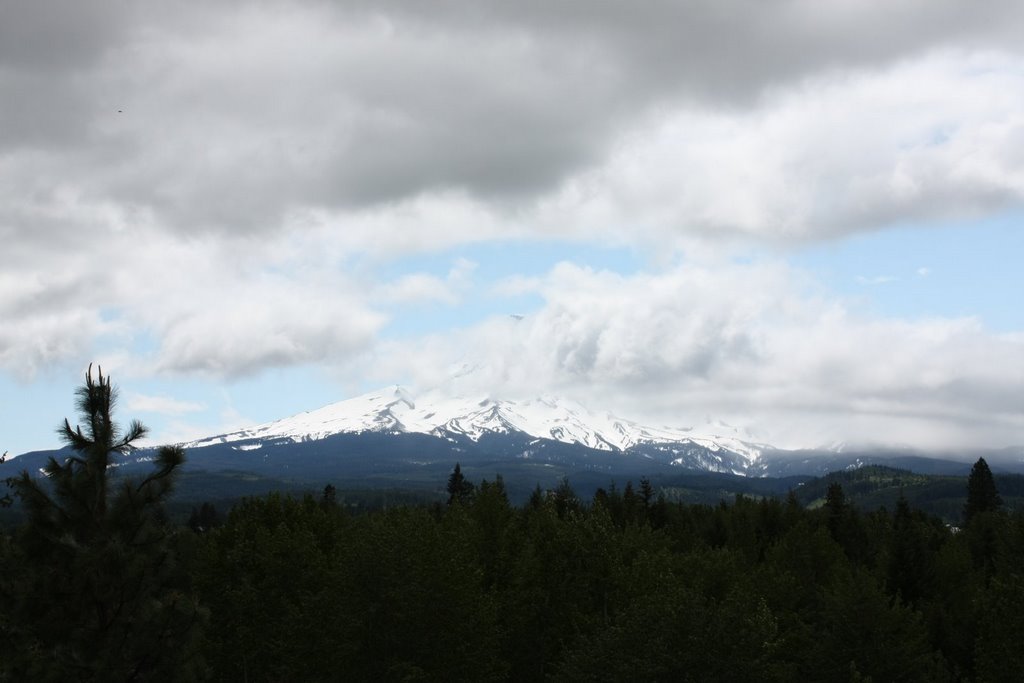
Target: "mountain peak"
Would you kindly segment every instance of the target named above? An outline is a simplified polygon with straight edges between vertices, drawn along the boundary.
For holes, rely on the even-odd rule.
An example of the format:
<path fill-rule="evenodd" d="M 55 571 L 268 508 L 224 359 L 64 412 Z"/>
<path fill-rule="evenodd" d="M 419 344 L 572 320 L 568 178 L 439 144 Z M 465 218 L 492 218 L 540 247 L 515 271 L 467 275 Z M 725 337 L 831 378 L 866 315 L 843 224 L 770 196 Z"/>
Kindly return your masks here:
<path fill-rule="evenodd" d="M 438 436 L 457 435 L 477 441 L 486 434 L 522 433 L 533 438 L 546 439 L 611 452 L 622 452 L 642 445 L 684 443 L 699 446 L 713 452 L 722 450 L 734 453 L 748 462 L 756 461 L 765 445 L 741 440 L 733 435 L 718 435 L 715 430 L 696 432 L 691 428 L 653 427 L 618 417 L 609 412 L 596 413 L 569 399 L 547 396 L 525 400 L 498 399 L 490 396 L 452 397 L 433 392 L 414 397 L 406 388 L 397 385 L 392 388 L 371 392 L 274 422 L 185 444 L 191 448 L 248 440 L 288 440 L 297 442 L 322 439 L 334 434 L 372 432 L 420 433 Z M 728 427 L 723 432 L 738 431 L 726 425 L 716 425 Z"/>
<path fill-rule="evenodd" d="M 396 385 L 393 392 L 395 400 L 404 403 L 408 408 L 412 409 L 416 408 L 414 400 L 408 391 L 403 387 L 399 385 Z"/>

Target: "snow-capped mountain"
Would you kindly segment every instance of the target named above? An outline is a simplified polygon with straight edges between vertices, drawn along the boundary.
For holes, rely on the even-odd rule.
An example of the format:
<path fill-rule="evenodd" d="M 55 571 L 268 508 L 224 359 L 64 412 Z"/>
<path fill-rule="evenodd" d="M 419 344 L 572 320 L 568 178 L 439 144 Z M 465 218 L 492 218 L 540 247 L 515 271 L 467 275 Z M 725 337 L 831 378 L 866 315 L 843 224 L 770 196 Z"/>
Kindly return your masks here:
<path fill-rule="evenodd" d="M 319 440 L 338 434 L 360 434 L 368 432 L 402 434 L 422 434 L 445 438 L 462 437 L 478 443 L 485 436 L 520 435 L 609 452 L 641 451 L 649 459 L 656 452 L 662 460 L 679 460 L 676 464 L 689 465 L 694 449 L 714 455 L 708 468 L 724 471 L 746 470 L 769 446 L 743 440 L 719 430 L 646 426 L 606 413 L 596 413 L 573 401 L 556 398 L 543 398 L 516 401 L 478 397 L 447 397 L 435 393 L 414 397 L 400 386 L 370 393 L 277 421 L 184 444 L 191 449 L 221 444 L 236 444 L 239 450 L 256 449 L 260 443 L 290 441 L 296 443 Z"/>
<path fill-rule="evenodd" d="M 907 450 L 864 450 L 838 443 L 826 449 L 780 450 L 752 440 L 730 425 L 708 422 L 695 428 L 652 426 L 590 410 L 575 402 L 558 398 L 511 400 L 488 397 L 453 397 L 437 393 L 416 395 L 394 386 L 267 424 L 181 444 L 187 451 L 181 485 L 200 500 L 230 499 L 282 490 L 318 491 L 328 482 L 342 490 L 442 491 L 454 465 L 459 462 L 467 476 L 477 481 L 502 475 L 510 496 L 522 502 L 539 486 L 550 489 L 568 477 L 577 491 L 589 496 L 599 488 L 646 478 L 665 488 L 693 486 L 693 477 L 709 477 L 701 490 L 710 491 L 740 475 L 756 488 L 735 490 L 765 491 L 750 480 L 777 477 L 776 495 L 804 478 L 868 464 L 886 465 L 928 474 L 967 475 L 972 460 L 983 454 L 996 470 L 1024 473 L 1024 449 L 929 453 Z M 0 463 L 0 480 L 25 470 L 39 473 L 50 457 L 67 457 L 66 451 L 37 451 Z M 156 450 L 147 447 L 117 459 L 118 474 L 137 477 L 149 469 Z"/>

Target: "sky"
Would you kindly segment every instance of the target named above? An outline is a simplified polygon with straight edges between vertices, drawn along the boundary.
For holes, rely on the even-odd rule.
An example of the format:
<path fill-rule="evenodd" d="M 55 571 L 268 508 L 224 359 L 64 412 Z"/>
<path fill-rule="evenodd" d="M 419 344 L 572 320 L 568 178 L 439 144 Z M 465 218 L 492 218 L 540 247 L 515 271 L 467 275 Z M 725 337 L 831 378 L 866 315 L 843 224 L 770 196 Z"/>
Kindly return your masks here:
<path fill-rule="evenodd" d="M 286 1 L 0 0 L 0 450 L 14 454 L 58 446 L 54 428 L 74 413 L 73 394 L 90 363 L 98 363 L 120 388 L 119 418 L 146 422 L 152 443 L 180 441 L 269 421 L 387 386 L 504 398 L 561 396 L 638 421 L 679 427 L 724 420 L 757 440 L 789 448 L 848 443 L 959 449 L 1024 445 L 1024 4 L 1013 0 L 896 0 L 878 4 L 849 0 L 590 0 Z"/>

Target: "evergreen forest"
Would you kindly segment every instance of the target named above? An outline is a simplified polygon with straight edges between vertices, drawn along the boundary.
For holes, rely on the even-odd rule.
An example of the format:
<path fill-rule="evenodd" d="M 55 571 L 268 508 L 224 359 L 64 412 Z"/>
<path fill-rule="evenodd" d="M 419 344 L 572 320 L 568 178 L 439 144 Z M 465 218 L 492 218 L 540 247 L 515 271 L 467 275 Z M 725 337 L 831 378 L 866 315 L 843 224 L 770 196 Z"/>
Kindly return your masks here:
<path fill-rule="evenodd" d="M 222 517 L 212 505 L 198 507 L 187 524 L 173 523 L 164 510 L 185 454 L 174 448 L 162 449 L 148 477 L 117 478 L 112 465 L 146 430 L 137 422 L 121 430 L 111 418 L 117 395 L 108 377 L 90 372 L 78 393 L 81 425 L 60 427 L 73 455 L 64 462 L 51 461 L 43 481 L 24 476 L 9 481 L 8 505 L 23 506 L 24 522 L 0 534 L 0 681 L 1024 681 L 1024 511 L 1007 511 L 984 459 L 977 462 L 964 486 L 963 522 L 955 528 L 899 499 L 891 506 L 864 511 L 851 504 L 839 481 L 829 484 L 823 505 L 810 509 L 793 493 L 783 498 L 739 496 L 715 505 L 671 501 L 646 480 L 604 487 L 584 501 L 566 480 L 550 492 L 538 488 L 523 506 L 510 505 L 501 477 L 470 482 L 454 462 L 445 500 L 434 504 L 406 504 L 353 514 L 328 483 L 316 496 L 271 495 L 244 499 Z"/>

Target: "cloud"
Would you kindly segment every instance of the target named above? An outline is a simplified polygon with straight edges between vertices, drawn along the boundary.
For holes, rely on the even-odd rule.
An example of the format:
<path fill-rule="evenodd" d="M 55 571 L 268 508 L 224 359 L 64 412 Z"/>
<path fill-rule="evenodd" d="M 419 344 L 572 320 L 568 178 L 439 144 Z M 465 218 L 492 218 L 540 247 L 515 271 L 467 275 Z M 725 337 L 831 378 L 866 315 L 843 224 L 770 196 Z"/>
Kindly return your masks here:
<path fill-rule="evenodd" d="M 544 307 L 518 321 L 499 315 L 463 335 L 438 335 L 424 342 L 384 345 L 370 361 L 380 376 L 408 376 L 421 387 L 446 386 L 449 390 L 530 397 L 545 392 L 563 393 L 600 407 L 610 406 L 623 416 L 650 417 L 678 425 L 694 424 L 709 416 L 751 427 L 766 440 L 784 446 L 808 446 L 833 440 L 902 442 L 923 447 L 960 447 L 974 443 L 1007 444 L 1018 441 L 1024 419 L 1010 408 L 1024 386 L 1024 373 L 1018 360 L 1024 352 L 1024 336 L 988 334 L 974 318 L 912 320 L 860 317 L 838 301 L 827 299 L 799 273 L 779 265 L 761 264 L 708 268 L 689 264 L 660 273 L 624 276 L 562 264 L 536 285 Z M 472 368 L 452 379 L 454 367 Z"/>
<path fill-rule="evenodd" d="M 376 295 L 386 303 L 400 304 L 410 304 L 434 302 L 450 305 L 458 304 L 462 292 L 471 285 L 471 277 L 478 264 L 464 258 L 460 258 L 455 261 L 446 278 L 441 278 L 425 273 L 413 273 L 402 276 L 381 286 Z"/>
<path fill-rule="evenodd" d="M 482 4 L 466 0 L 456 0 L 427 6 L 404 3 L 360 3 L 381 13 L 396 27 L 415 25 L 422 31 L 492 33 L 518 36 L 536 50 L 560 46 L 567 54 L 585 54 L 594 72 L 604 79 L 623 73 L 618 94 L 638 100 L 655 93 L 681 94 L 721 103 L 750 102 L 765 86 L 799 79 L 820 68 L 875 66 L 950 44 L 1018 49 L 1017 35 L 1024 22 L 1024 11 L 1011 0 L 987 1 L 983 7 L 965 7 L 954 2 L 930 3 L 908 0 L 881 7 L 855 2 L 816 3 L 805 0 L 727 0 L 713 3 L 645 2 L 641 8 L 618 2 L 574 1 L 554 3 L 539 1 Z"/>
<path fill-rule="evenodd" d="M 758 2 L 654 3 L 639 8 L 613 3 L 437 3 L 428 10 L 405 3 L 234 2 L 190 7 L 141 2 L 130 11 L 112 3 L 48 13 L 14 3 L 4 13 L 19 35 L 1 36 L 0 96 L 11 105 L 0 114 L 4 196 L 0 197 L 0 234 L 32 226 L 39 237 L 70 237 L 82 228 L 68 213 L 103 207 L 87 237 L 115 222 L 144 222 L 181 235 L 214 232 L 255 234 L 301 229 L 303 216 L 328 216 L 338 232 L 369 222 L 397 223 L 411 205 L 427 210 L 415 241 L 444 242 L 450 214 L 474 211 L 504 231 L 593 230 L 592 219 L 618 234 L 653 224 L 680 232 L 720 232 L 772 239 L 820 238 L 907 218 L 980 210 L 1021 199 L 1021 98 L 1019 36 L 1024 12 L 1013 2 L 986 2 L 984 9 L 907 1 L 879 10 L 848 3 Z"/>
<path fill-rule="evenodd" d="M 25 380 L 31 379 L 42 369 L 61 363 L 70 359 L 83 357 L 91 346 L 91 341 L 103 333 L 104 325 L 94 312 L 76 307 L 65 307 L 59 311 L 34 313 L 14 319 L 8 319 L 0 333 L 0 367 Z M 75 334 L 68 334 L 69 329 L 75 330 Z"/>
<path fill-rule="evenodd" d="M 213 275 L 198 287 L 186 287 L 191 297 L 165 302 L 167 307 L 152 316 L 140 301 L 133 312 L 153 330 L 160 341 L 155 367 L 159 372 L 208 374 L 214 376 L 243 376 L 270 367 L 285 367 L 328 360 L 344 356 L 371 343 L 385 318 L 365 305 L 354 286 L 341 279 L 321 281 L 267 273 L 255 273 L 230 277 Z"/>
<path fill-rule="evenodd" d="M 428 274 L 416 273 L 404 276 L 384 286 L 381 290 L 380 297 L 386 301 L 394 303 L 405 304 L 428 302 L 438 302 L 451 305 L 457 302 L 457 297 L 445 280 Z"/>
<path fill-rule="evenodd" d="M 41 261 L 12 263 L 2 278 L 11 285 L 0 292 L 0 308 L 5 314 L 5 326 L 0 332 L 0 363 L 9 370 L 29 375 L 38 366 L 68 362 L 76 365 L 99 349 L 105 358 L 118 357 L 118 366 L 136 376 L 151 373 L 193 373 L 232 378 L 266 369 L 329 360 L 367 347 L 386 318 L 369 306 L 364 286 L 331 267 L 331 262 L 295 261 L 281 241 L 225 242 L 219 240 L 179 241 L 152 229 L 110 233 L 92 252 L 39 254 Z"/>
<path fill-rule="evenodd" d="M 579 108 L 608 112 L 614 99 L 608 87 L 588 77 L 588 64 L 565 45 L 524 40 L 518 33 L 494 29 L 480 32 L 389 16 L 388 11 L 332 11 L 318 4 L 240 3 L 223 11 L 181 9 L 181 14 L 169 17 L 149 6 L 98 58 L 66 69 L 69 82 L 50 92 L 51 75 L 18 69 L 0 89 L 20 106 L 40 141 L 29 149 L 44 173 L 74 186 L 75 192 L 149 210 L 159 222 L 177 230 L 240 230 L 261 232 L 278 228 L 293 208 L 376 206 L 426 193 L 465 190 L 474 196 L 501 197 L 534 192 L 557 181 L 560 174 L 589 160 L 608 127 L 607 116 L 575 116 Z M 10 141 L 9 154 L 22 151 L 28 138 L 22 132 Z M 74 111 L 73 126 L 53 114 Z M 515 80 L 495 78 L 500 73 L 517 73 Z"/>
<path fill-rule="evenodd" d="M 132 392 L 125 395 L 126 411 L 131 412 L 156 413 L 161 415 L 178 416 L 203 411 L 206 406 L 200 403 L 181 400 L 165 396 L 149 395 Z"/>
<path fill-rule="evenodd" d="M 537 223 L 548 227 L 574 225 L 581 231 L 602 227 L 607 234 L 629 230 L 633 236 L 659 240 L 753 240 L 772 243 L 797 243 L 834 238 L 903 223 L 937 223 L 1011 209 L 1024 201 L 1024 84 L 1019 58 L 1000 54 L 966 54 L 956 51 L 942 51 L 881 70 L 826 72 L 794 86 L 773 91 L 749 109 L 727 110 L 684 108 L 664 110 L 624 137 L 603 165 L 573 178 L 558 195 L 541 204 Z"/>
<path fill-rule="evenodd" d="M 562 239 L 643 246 L 666 259 L 735 243 L 790 246 L 907 224 L 998 212 L 1024 201 L 1024 58 L 1020 46 L 1024 5 L 1006 0 L 968 6 L 956 2 L 824 3 L 803 0 L 621 3 L 343 2 L 101 3 L 0 3 L 0 241 L 0 369 L 25 375 L 104 350 L 134 372 L 235 377 L 272 367 L 341 362 L 350 355 L 377 353 L 379 367 L 407 365 L 378 344 L 389 305 L 421 299 L 456 305 L 474 274 L 464 263 L 445 276 L 417 273 L 386 277 L 365 262 L 489 241 Z M 540 293 L 548 304 L 519 321 L 504 317 L 477 328 L 466 342 L 438 336 L 407 356 L 443 370 L 456 347 L 494 348 L 482 361 L 497 381 L 526 388 L 539 378 L 570 390 L 590 383 L 657 409 L 708 402 L 719 411 L 770 409 L 787 399 L 809 410 L 841 405 L 874 417 L 895 406 L 895 399 L 851 380 L 871 374 L 865 349 L 887 352 L 886 335 L 902 335 L 895 349 L 920 347 L 923 358 L 901 360 L 898 379 L 930 398 L 957 387 L 977 405 L 1005 390 L 1010 379 L 985 375 L 986 363 L 1017 349 L 1017 340 L 992 337 L 968 322 L 863 321 L 807 292 L 796 274 L 774 267 L 673 270 L 627 278 L 565 266 L 538 280 L 518 279 L 502 287 Z M 827 392 L 825 377 L 839 378 L 839 399 Z"/>

